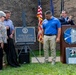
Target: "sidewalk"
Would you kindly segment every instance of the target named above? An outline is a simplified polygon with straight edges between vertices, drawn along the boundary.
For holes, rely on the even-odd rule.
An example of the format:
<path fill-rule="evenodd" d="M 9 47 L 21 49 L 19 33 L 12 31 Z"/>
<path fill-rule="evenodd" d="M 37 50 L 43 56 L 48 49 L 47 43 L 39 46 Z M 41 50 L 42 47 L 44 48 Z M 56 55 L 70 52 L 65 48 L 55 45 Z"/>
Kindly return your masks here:
<path fill-rule="evenodd" d="M 39 60 L 39 62 L 44 63 L 44 57 L 32 57 L 31 61 L 32 63 L 38 63 L 38 60 Z M 56 62 L 59 62 L 60 61 L 60 57 L 56 57 Z M 51 57 L 49 57 L 49 62 L 53 61 L 51 60 Z M 36 59 L 36 58 L 38 58 Z M 39 59 L 37 60 L 37 59 Z"/>

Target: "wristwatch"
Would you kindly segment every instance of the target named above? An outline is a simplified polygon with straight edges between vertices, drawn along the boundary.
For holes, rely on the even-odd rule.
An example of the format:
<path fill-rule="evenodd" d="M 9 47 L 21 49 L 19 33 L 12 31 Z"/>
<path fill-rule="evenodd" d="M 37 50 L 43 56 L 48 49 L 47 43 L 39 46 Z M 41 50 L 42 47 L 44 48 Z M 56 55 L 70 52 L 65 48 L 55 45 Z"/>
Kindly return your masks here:
<path fill-rule="evenodd" d="M 76 28 L 71 27 L 69 28 L 68 28 L 64 31 L 63 36 L 64 39 L 66 43 L 71 44 L 76 44 Z"/>

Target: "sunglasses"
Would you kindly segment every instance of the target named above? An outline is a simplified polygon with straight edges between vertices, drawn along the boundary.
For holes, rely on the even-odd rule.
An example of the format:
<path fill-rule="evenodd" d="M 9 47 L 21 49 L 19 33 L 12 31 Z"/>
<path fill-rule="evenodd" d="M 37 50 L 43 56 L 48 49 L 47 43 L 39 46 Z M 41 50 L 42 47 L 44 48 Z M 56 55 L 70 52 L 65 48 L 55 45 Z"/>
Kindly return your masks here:
<path fill-rule="evenodd" d="M 5 16 L 2 17 L 7 18 Z"/>

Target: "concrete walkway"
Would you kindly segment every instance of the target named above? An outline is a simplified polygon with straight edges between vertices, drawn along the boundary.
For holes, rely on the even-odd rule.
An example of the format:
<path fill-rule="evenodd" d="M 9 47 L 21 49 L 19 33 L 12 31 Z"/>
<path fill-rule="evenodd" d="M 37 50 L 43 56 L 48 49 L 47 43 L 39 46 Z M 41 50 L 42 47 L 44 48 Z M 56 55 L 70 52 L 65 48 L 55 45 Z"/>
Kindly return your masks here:
<path fill-rule="evenodd" d="M 31 61 L 32 63 L 38 63 L 38 60 L 39 60 L 40 63 L 44 63 L 44 57 L 32 57 Z M 60 61 L 60 57 L 56 57 L 56 62 L 59 62 Z M 51 57 L 49 57 L 49 62 L 53 61 L 51 60 Z M 36 58 L 38 58 L 36 59 Z M 37 60 L 37 59 L 39 59 Z"/>

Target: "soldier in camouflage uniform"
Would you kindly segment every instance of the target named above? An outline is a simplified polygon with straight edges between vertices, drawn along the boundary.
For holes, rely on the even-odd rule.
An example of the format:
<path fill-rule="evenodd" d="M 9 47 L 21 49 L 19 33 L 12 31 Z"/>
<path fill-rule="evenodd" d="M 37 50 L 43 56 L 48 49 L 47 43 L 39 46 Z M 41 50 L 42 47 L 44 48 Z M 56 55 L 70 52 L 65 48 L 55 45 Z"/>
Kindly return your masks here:
<path fill-rule="evenodd" d="M 4 43 L 7 43 L 7 33 L 6 28 L 3 22 L 4 22 L 6 15 L 3 11 L 0 11 L 0 70 L 2 70 L 3 64 L 3 49 Z"/>

